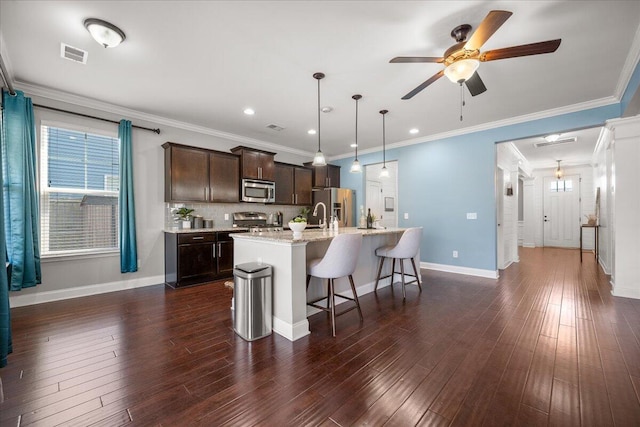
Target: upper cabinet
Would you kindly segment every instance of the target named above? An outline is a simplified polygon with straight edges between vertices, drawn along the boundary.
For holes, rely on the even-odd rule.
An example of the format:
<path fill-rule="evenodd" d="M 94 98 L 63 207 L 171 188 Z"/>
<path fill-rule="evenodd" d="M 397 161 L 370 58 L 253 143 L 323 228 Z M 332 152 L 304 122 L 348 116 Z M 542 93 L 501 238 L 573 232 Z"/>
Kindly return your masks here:
<path fill-rule="evenodd" d="M 231 149 L 232 153 L 236 154 L 240 156 L 240 163 L 241 177 L 244 179 L 255 179 L 271 181 L 275 181 L 275 168 L 274 159 L 275 153 L 268 152 L 247 147 L 239 146 Z"/>
<path fill-rule="evenodd" d="M 308 168 L 304 167 L 275 162 L 275 175 L 276 191 L 275 204 L 305 205 L 312 205 L 312 170 Z"/>
<path fill-rule="evenodd" d="M 328 164 L 325 166 L 312 166 L 312 162 L 304 163 L 305 166 L 310 167 L 313 171 L 312 186 L 315 188 L 340 187 L 340 166 Z"/>
<path fill-rule="evenodd" d="M 239 202 L 239 177 L 240 159 L 237 155 L 167 142 L 161 146 L 165 149 L 165 202 Z"/>

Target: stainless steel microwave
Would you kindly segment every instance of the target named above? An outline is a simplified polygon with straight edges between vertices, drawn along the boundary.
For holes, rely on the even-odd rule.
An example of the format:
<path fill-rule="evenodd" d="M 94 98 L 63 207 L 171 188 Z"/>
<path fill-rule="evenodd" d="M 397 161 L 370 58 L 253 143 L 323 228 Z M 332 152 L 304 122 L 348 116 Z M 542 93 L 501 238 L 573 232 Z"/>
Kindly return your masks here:
<path fill-rule="evenodd" d="M 241 200 L 245 202 L 268 203 L 275 203 L 275 183 L 271 181 L 267 181 L 247 179 L 242 180 Z"/>

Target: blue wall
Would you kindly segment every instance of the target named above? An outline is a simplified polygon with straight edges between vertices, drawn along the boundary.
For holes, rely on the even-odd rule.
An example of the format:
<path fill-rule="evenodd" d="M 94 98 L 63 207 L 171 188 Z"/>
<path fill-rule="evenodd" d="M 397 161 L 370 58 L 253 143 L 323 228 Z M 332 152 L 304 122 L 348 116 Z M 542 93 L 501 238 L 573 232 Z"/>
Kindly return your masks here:
<path fill-rule="evenodd" d="M 398 181 L 399 227 L 423 226 L 424 230 L 421 248 L 421 261 L 426 262 L 495 271 L 497 267 L 496 250 L 495 143 L 537 135 L 602 125 L 606 120 L 621 116 L 621 103 L 607 106 L 488 130 L 389 150 L 386 154 L 387 161 L 398 160 Z M 341 186 L 356 189 L 356 206 L 364 205 L 365 185 L 363 174 L 351 174 L 349 170 L 353 157 L 330 162 L 341 166 Z M 359 155 L 359 162 L 364 165 L 382 162 L 382 152 Z M 478 220 L 466 220 L 466 212 L 477 212 Z M 452 250 L 459 250 L 459 259 L 452 258 Z M 410 214 L 408 220 L 402 219 L 405 212 Z"/>

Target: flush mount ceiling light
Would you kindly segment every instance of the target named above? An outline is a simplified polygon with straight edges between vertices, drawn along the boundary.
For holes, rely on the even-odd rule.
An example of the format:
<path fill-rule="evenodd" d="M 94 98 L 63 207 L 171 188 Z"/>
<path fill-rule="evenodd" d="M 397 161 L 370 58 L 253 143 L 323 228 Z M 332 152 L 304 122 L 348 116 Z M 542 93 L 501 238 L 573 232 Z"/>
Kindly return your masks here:
<path fill-rule="evenodd" d="M 351 166 L 350 171 L 352 173 L 359 173 L 362 171 L 358 159 L 357 155 L 358 139 L 358 102 L 362 97 L 361 95 L 357 94 L 352 96 L 352 99 L 356 100 L 355 117 L 355 158 Z"/>
<path fill-rule="evenodd" d="M 314 73 L 313 76 L 317 81 L 317 102 L 318 108 L 317 112 L 318 124 L 317 128 L 318 142 L 318 150 L 314 157 L 312 164 L 314 166 L 326 166 L 326 160 L 324 155 L 321 150 L 321 144 L 320 121 L 320 114 L 321 110 L 320 103 L 320 80 L 324 78 L 326 74 L 320 73 Z"/>
<path fill-rule="evenodd" d="M 117 46 L 126 39 L 124 32 L 114 25 L 106 21 L 94 18 L 89 18 L 84 21 L 84 26 L 90 33 L 97 42 L 106 48 L 112 48 Z"/>
<path fill-rule="evenodd" d="M 551 134 L 544 137 L 544 139 L 548 142 L 553 142 L 557 141 L 560 137 L 560 134 Z"/>
<path fill-rule="evenodd" d="M 388 178 L 389 176 L 389 172 L 387 168 L 386 167 L 386 150 L 385 135 L 386 131 L 385 126 L 385 116 L 388 112 L 388 110 L 382 110 L 378 112 L 382 115 L 383 123 L 383 134 L 382 132 L 383 140 L 383 166 L 380 172 L 379 177 L 382 178 Z"/>

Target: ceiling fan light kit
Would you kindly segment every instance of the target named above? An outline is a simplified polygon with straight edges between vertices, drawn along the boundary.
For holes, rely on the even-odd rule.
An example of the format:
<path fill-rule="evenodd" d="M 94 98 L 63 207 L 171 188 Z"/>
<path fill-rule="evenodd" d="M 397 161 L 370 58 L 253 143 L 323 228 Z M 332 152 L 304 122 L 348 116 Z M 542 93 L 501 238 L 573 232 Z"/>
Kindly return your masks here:
<path fill-rule="evenodd" d="M 401 98 L 405 100 L 410 99 L 444 75 L 452 82 L 466 85 L 472 96 L 476 96 L 486 91 L 486 87 L 477 72 L 480 62 L 485 62 L 516 57 L 542 54 L 554 52 L 560 45 L 561 39 L 552 40 L 480 52 L 481 46 L 511 17 L 512 12 L 500 10 L 494 10 L 489 12 L 469 38 L 472 27 L 466 23 L 455 27 L 451 32 L 451 36 L 456 40 L 456 44 L 447 49 L 442 57 L 396 57 L 390 60 L 391 63 L 442 63 L 445 67 Z"/>

